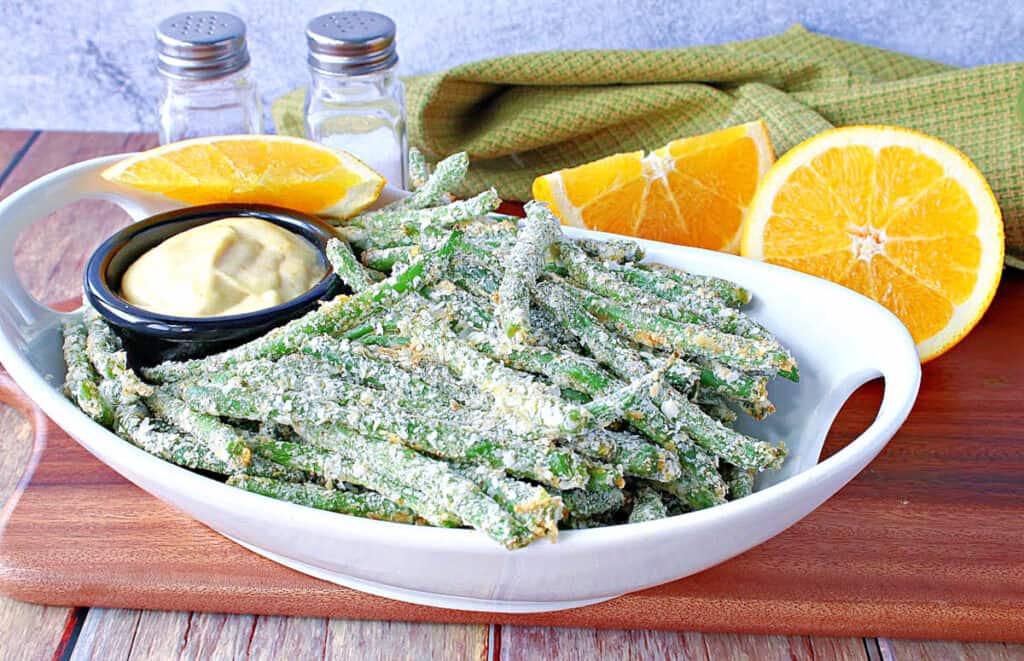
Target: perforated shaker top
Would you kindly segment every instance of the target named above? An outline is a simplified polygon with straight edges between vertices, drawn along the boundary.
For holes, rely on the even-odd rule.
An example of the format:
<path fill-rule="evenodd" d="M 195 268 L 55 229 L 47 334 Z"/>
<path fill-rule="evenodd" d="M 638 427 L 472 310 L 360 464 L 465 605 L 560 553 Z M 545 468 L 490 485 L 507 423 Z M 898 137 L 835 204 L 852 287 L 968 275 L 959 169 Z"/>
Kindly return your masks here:
<path fill-rule="evenodd" d="M 246 42 L 246 27 L 241 19 L 229 13 L 208 11 L 178 13 L 161 21 L 156 31 L 158 62 L 158 69 L 166 75 L 176 78 L 202 80 L 221 77 L 235 72 L 245 67 L 250 60 Z"/>
<path fill-rule="evenodd" d="M 392 67 L 397 63 L 395 23 L 388 16 L 368 11 L 343 11 L 318 16 L 309 22 L 306 32 L 309 55 L 308 62 L 313 69 L 326 73 L 360 75 Z"/>

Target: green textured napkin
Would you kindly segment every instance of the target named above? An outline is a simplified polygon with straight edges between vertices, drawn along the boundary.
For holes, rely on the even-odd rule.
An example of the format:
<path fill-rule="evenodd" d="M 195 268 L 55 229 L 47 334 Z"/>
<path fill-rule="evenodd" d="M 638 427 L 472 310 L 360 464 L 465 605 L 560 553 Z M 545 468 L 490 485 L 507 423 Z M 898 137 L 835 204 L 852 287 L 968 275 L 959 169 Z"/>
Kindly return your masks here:
<path fill-rule="evenodd" d="M 721 45 L 650 51 L 597 51 L 551 52 L 504 57 L 462 65 L 444 72 L 406 79 L 409 140 L 433 160 L 457 151 L 468 151 L 473 163 L 463 196 L 494 185 L 508 199 L 529 199 L 533 177 L 621 151 L 656 148 L 673 139 L 762 118 L 766 120 L 778 156 L 809 136 L 833 126 L 856 124 L 892 124 L 911 127 L 943 139 L 965 152 L 983 171 L 1000 201 L 1006 226 L 1008 262 L 1020 267 L 1024 258 L 1024 62 L 963 69 L 816 34 L 796 26 L 777 36 Z M 302 90 L 297 90 L 275 101 L 272 111 L 279 133 L 302 135 Z"/>

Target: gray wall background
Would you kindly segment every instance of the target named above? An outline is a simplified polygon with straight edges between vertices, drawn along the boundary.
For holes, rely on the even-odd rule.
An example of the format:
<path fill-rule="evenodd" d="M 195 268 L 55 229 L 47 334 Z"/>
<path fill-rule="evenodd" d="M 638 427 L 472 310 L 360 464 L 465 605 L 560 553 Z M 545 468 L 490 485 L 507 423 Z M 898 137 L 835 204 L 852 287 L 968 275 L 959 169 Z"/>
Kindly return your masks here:
<path fill-rule="evenodd" d="M 1024 60 L 1024 0 L 982 0 L 975 2 L 928 0 L 644 0 L 629 2 L 610 0 L 504 0 L 500 2 L 388 0 L 365 2 L 254 0 L 139 1 L 89 0 L 0 0 L 0 127 L 127 131 L 154 130 L 161 82 L 154 69 L 152 31 L 161 17 L 184 10 L 213 9 L 232 11 L 247 22 L 254 71 L 266 102 L 307 80 L 303 29 L 309 18 L 328 11 L 363 8 L 384 12 L 397 21 L 402 74 L 431 72 L 464 62 L 505 54 L 554 49 L 607 48 L 663 48 L 745 39 L 776 33 L 799 21 L 812 30 L 964 66 Z"/>

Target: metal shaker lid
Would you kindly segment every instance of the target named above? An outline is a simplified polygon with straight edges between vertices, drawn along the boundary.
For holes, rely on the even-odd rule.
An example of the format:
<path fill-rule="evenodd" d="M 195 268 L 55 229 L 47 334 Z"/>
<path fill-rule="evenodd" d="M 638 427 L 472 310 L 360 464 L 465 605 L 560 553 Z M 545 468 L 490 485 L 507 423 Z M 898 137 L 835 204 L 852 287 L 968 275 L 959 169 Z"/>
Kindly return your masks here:
<path fill-rule="evenodd" d="M 360 75 L 392 67 L 398 62 L 395 38 L 397 25 L 388 17 L 378 13 L 366 11 L 346 11 L 321 15 L 310 21 L 307 27 L 306 34 L 309 51 L 308 64 L 316 71 L 331 74 Z"/>
<path fill-rule="evenodd" d="M 199 11 L 176 14 L 161 21 L 156 31 L 159 72 L 173 78 L 195 80 L 207 80 L 225 76 L 244 68 L 250 61 L 246 43 L 246 27 L 242 20 L 229 13 L 209 11 Z"/>

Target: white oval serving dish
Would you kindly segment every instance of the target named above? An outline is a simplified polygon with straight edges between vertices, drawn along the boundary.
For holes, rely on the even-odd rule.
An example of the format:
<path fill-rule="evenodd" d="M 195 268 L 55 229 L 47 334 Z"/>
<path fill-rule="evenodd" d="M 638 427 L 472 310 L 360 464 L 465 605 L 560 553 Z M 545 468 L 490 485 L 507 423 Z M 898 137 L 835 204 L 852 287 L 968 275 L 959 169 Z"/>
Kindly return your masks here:
<path fill-rule="evenodd" d="M 96 457 L 145 490 L 246 547 L 301 572 L 381 596 L 438 607 L 499 612 L 536 612 L 581 606 L 684 577 L 727 560 L 780 533 L 815 509 L 861 471 L 882 449 L 909 414 L 919 387 L 920 367 L 913 340 L 897 318 L 877 304 L 849 290 L 814 277 L 725 254 L 643 241 L 649 259 L 732 280 L 754 292 L 748 312 L 776 334 L 800 361 L 800 384 L 775 379 L 769 390 L 779 412 L 745 430 L 773 442 L 784 441 L 792 452 L 782 469 L 762 478 L 754 495 L 714 508 L 652 522 L 560 533 L 558 543 L 541 542 L 511 553 L 476 531 L 429 528 L 373 521 L 302 507 L 239 490 L 165 462 L 134 447 L 92 421 L 62 395 L 63 365 L 60 336 L 61 315 L 33 300 L 16 276 L 13 257 L 16 238 L 30 223 L 79 198 L 100 197 L 115 201 L 136 219 L 179 206 L 162 199 L 124 195 L 98 177 L 100 171 L 124 155 L 94 159 L 58 170 L 28 185 L 0 203 L 0 360 L 16 382 L 54 421 Z M 832 421 L 850 394 L 865 382 L 879 376 L 885 379 L 884 398 L 874 423 L 846 447 L 820 464 L 817 459 Z M 600 233 L 569 229 L 569 235 L 603 237 Z"/>

